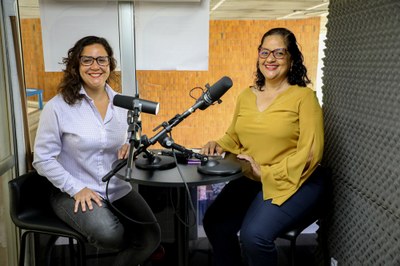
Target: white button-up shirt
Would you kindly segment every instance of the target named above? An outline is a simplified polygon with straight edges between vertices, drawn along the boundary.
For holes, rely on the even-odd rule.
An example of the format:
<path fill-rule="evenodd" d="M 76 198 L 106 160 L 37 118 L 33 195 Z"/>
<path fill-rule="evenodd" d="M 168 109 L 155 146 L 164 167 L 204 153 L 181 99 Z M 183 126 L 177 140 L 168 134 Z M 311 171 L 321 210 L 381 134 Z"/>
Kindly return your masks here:
<path fill-rule="evenodd" d="M 73 105 L 68 105 L 60 94 L 56 96 L 47 102 L 41 114 L 35 142 L 33 165 L 40 175 L 46 176 L 54 185 L 62 191 L 68 193 L 71 197 L 81 190 L 86 187 L 98 193 L 101 197 L 106 198 L 106 183 L 101 180 L 112 168 L 112 164 L 117 158 L 118 149 L 127 141 L 127 110 L 114 106 L 112 102 L 115 92 L 106 84 L 106 91 L 110 100 L 104 121 L 93 102 L 82 87 L 80 92 L 85 98 Z M 114 176 L 110 180 L 108 195 L 111 202 L 127 194 L 132 188 L 129 183 Z"/>

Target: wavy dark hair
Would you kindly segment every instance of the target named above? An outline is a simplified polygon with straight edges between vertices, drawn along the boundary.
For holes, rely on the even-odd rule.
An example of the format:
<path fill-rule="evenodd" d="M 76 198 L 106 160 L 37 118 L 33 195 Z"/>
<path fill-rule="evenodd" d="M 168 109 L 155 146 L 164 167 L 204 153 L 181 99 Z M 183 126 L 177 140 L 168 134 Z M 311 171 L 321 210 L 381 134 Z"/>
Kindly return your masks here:
<path fill-rule="evenodd" d="M 63 97 L 63 98 L 68 104 L 72 105 L 81 100 L 84 96 L 79 93 L 80 92 L 82 81 L 79 71 L 80 63 L 80 57 L 82 52 L 85 47 L 89 45 L 98 44 L 102 45 L 105 49 L 107 53 L 110 58 L 110 77 L 116 67 L 116 61 L 113 55 L 114 55 L 113 50 L 106 39 L 101 37 L 93 36 L 87 36 L 77 41 L 73 47 L 68 50 L 68 56 L 63 58 L 62 62 L 65 66 L 65 69 L 63 71 L 64 75 L 60 84 L 59 83 L 58 91 Z"/>
<path fill-rule="evenodd" d="M 285 28 L 273 28 L 265 33 L 262 38 L 258 49 L 260 49 L 266 37 L 273 35 L 277 35 L 282 36 L 287 47 L 287 51 L 288 51 L 291 57 L 292 63 L 288 73 L 288 83 L 291 85 L 297 85 L 305 87 L 311 82 L 307 75 L 307 70 L 303 63 L 304 59 L 302 54 L 298 47 L 297 41 L 295 35 L 289 30 Z M 257 70 L 255 74 L 255 82 L 257 89 L 261 90 L 265 83 L 265 79 L 264 75 L 260 72 L 258 61 L 257 62 Z"/>

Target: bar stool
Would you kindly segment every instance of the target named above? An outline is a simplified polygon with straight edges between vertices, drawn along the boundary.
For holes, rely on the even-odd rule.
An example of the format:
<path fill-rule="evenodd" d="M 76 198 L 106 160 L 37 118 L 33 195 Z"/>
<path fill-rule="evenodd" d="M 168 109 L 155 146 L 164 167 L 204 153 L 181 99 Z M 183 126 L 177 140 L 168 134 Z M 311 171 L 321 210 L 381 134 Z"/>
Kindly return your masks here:
<path fill-rule="evenodd" d="M 309 222 L 305 222 L 301 224 L 279 236 L 279 238 L 285 239 L 289 241 L 290 241 L 290 249 L 289 260 L 291 265 L 294 266 L 296 265 L 296 244 L 298 236 L 308 227 L 319 220 L 315 219 L 310 219 Z"/>
<path fill-rule="evenodd" d="M 34 170 L 9 181 L 8 185 L 10 194 L 10 215 L 12 220 L 17 227 L 23 231 L 21 238 L 19 260 L 19 266 L 24 266 L 27 237 L 29 234 L 38 235 L 49 235 L 50 237 L 45 248 L 45 266 L 51 266 L 55 265 L 52 261 L 52 251 L 55 246 L 55 243 L 59 237 L 64 237 L 68 238 L 68 246 L 70 262 L 74 265 L 85 266 L 87 259 L 95 259 L 116 256 L 117 252 L 108 250 L 104 250 L 104 252 L 92 254 L 87 254 L 85 245 L 88 243 L 84 236 L 58 218 L 52 209 L 50 202 L 50 193 L 54 188 L 47 178 L 40 175 Z M 142 265 L 143 266 L 154 261 L 160 261 L 165 252 L 161 245 Z M 77 248 L 75 248 L 74 239 L 76 243 Z"/>
<path fill-rule="evenodd" d="M 332 172 L 330 168 L 322 166 L 320 166 L 320 170 L 325 179 L 325 187 L 326 193 L 324 193 L 324 197 L 321 201 L 318 208 L 318 213 L 313 217 L 311 217 L 299 224 L 292 228 L 278 237 L 290 241 L 290 255 L 289 259 L 292 266 L 295 266 L 296 262 L 296 242 L 298 237 L 306 228 L 324 218 L 327 207 L 328 202 L 331 196 L 331 188 L 332 190 L 331 184 Z"/>
<path fill-rule="evenodd" d="M 30 234 L 41 234 L 50 235 L 51 237 L 46 247 L 46 265 L 51 265 L 51 252 L 54 246 L 56 240 L 60 237 L 67 237 L 69 240 L 69 249 L 71 258 L 77 257 L 78 265 L 85 265 L 85 260 L 86 256 L 85 245 L 86 241 L 85 237 L 66 224 L 56 216 L 51 207 L 49 197 L 52 185 L 45 177 L 41 176 L 36 172 L 30 172 L 9 181 L 10 201 L 10 212 L 11 218 L 14 223 L 19 229 L 23 230 L 21 237 L 19 265 L 23 266 L 25 261 L 26 238 Z M 76 240 L 78 249 L 76 253 L 74 248 L 73 239 Z"/>

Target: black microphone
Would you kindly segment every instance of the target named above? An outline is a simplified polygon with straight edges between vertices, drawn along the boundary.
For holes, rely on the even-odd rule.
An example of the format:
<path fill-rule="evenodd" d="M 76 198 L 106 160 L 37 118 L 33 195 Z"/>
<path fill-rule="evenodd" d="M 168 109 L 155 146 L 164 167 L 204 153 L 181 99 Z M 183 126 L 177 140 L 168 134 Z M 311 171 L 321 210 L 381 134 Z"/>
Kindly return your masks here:
<path fill-rule="evenodd" d="M 196 101 L 196 103 L 201 102 L 203 103 L 199 106 L 199 110 L 204 110 L 214 103 L 216 101 L 217 101 L 232 87 L 233 83 L 230 77 L 224 76 L 218 81 L 213 85 L 210 88 L 209 85 L 205 85 L 208 89 L 208 90 L 204 92 L 200 98 Z"/>
<path fill-rule="evenodd" d="M 159 103 L 142 99 L 135 97 L 118 94 L 114 96 L 113 100 L 113 104 L 116 106 L 121 107 L 125 109 L 133 110 L 138 107 L 140 108 L 142 112 L 155 115 L 158 113 L 159 109 Z"/>
<path fill-rule="evenodd" d="M 201 95 L 196 101 L 195 104 L 183 113 L 177 115 L 167 123 L 163 123 L 162 126 L 165 128 L 148 140 L 151 145 L 156 143 L 159 139 L 163 137 L 164 134 L 171 131 L 173 127 L 174 127 L 187 117 L 198 109 L 205 110 L 208 106 L 212 105 L 215 101 L 219 101 L 219 98 L 224 94 L 231 88 L 233 84 L 232 80 L 228 77 L 224 76 L 212 86 L 207 85 L 205 86 L 209 89 Z M 160 127 L 159 125 L 155 130 Z"/>

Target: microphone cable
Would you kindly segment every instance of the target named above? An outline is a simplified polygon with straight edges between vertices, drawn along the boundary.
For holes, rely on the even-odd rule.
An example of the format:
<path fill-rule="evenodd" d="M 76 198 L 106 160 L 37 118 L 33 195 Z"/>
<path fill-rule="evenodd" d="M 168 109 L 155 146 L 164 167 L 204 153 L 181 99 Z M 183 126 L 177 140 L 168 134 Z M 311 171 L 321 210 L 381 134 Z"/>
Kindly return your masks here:
<path fill-rule="evenodd" d="M 173 210 L 177 218 L 184 226 L 189 228 L 194 226 L 197 225 L 197 216 L 193 201 L 191 197 L 191 195 L 189 187 L 180 167 L 176 156 L 175 149 L 172 148 L 172 155 L 173 155 L 176 166 L 185 188 L 185 193 L 186 193 L 189 205 L 188 212 L 187 210 L 188 221 L 190 221 L 190 219 L 189 215 L 192 214 L 195 221 L 191 224 L 187 223 L 185 220 L 186 217 L 181 217 L 181 216 L 176 206 L 180 202 L 181 198 L 177 198 L 177 202 L 176 205 L 173 201 L 172 193 L 170 191 L 170 199 Z M 172 135 L 170 131 L 169 136 L 172 140 Z M 179 196 L 183 196 L 179 193 L 178 194 Z"/>
<path fill-rule="evenodd" d="M 110 200 L 109 197 L 108 188 L 109 190 L 109 184 L 111 179 L 110 177 L 107 181 L 106 186 L 106 202 L 119 214 L 126 219 L 132 222 L 137 224 L 144 225 L 158 224 L 158 222 L 157 220 L 153 221 L 139 221 L 129 217 L 115 206 Z M 138 126 L 138 133 L 140 138 L 139 139 L 139 147 L 141 143 L 142 129 L 140 125 L 136 125 Z M 133 145 L 131 142 L 130 145 Z M 132 136 L 128 136 L 129 138 Z M 134 189 L 133 186 L 132 189 Z"/>
<path fill-rule="evenodd" d="M 192 99 L 197 100 L 198 98 L 197 96 L 197 98 L 191 94 L 196 90 L 200 90 L 201 91 L 201 95 L 202 94 L 205 92 L 203 88 L 199 86 L 197 86 L 193 88 L 189 91 L 189 95 Z"/>
<path fill-rule="evenodd" d="M 142 225 L 147 225 L 158 224 L 158 222 L 157 220 L 153 221 L 139 221 L 129 217 L 124 213 L 116 207 L 113 204 L 109 199 L 108 193 L 108 189 L 109 183 L 111 179 L 109 179 L 106 184 L 106 200 L 107 202 L 115 211 L 126 219 L 134 223 Z"/>
<path fill-rule="evenodd" d="M 189 92 L 189 96 L 196 101 L 200 98 L 198 97 L 196 98 L 192 93 L 196 90 L 200 90 L 202 95 L 203 96 L 208 89 L 204 90 L 205 89 L 199 86 L 192 88 Z M 220 100 L 215 101 L 217 102 L 211 104 L 211 105 L 215 105 L 216 103 L 220 103 Z M 205 85 L 208 86 L 208 85 L 209 84 Z"/>

